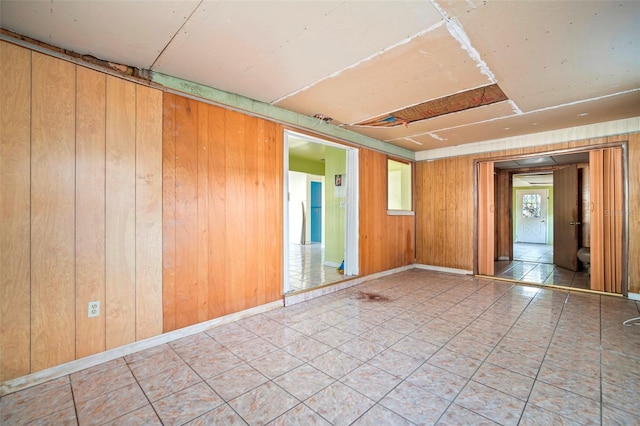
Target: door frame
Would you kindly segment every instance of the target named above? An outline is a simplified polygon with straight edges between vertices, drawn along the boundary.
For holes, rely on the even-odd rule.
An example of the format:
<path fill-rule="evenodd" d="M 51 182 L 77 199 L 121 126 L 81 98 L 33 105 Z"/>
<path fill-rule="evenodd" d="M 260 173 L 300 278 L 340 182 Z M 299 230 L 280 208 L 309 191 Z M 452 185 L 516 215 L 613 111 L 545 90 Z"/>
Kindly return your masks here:
<path fill-rule="evenodd" d="M 298 139 L 303 139 L 310 142 L 346 150 L 346 169 L 347 183 L 346 187 L 347 193 L 345 209 L 346 210 L 344 276 L 354 276 L 359 274 L 359 188 L 359 149 L 289 129 L 285 129 L 283 141 L 283 241 L 287 242 L 283 246 L 283 292 L 287 293 L 290 289 L 289 274 L 289 228 L 288 201 L 289 185 L 288 179 L 289 163 L 289 137 L 293 136 Z"/>
<path fill-rule="evenodd" d="M 624 212 L 622 220 L 622 295 L 628 297 L 629 281 L 628 267 L 629 257 L 629 200 L 628 193 L 629 189 L 628 156 L 628 140 L 601 144 L 586 145 L 581 147 L 544 151 L 528 154 L 518 154 L 474 159 L 474 263 L 474 274 L 478 276 L 478 271 L 480 243 L 478 239 L 479 223 L 478 217 L 479 213 L 479 185 L 480 185 L 478 173 L 479 163 L 508 161 L 513 160 L 532 159 L 555 155 L 571 154 L 594 151 L 605 148 L 620 147 L 622 151 L 622 203 Z"/>

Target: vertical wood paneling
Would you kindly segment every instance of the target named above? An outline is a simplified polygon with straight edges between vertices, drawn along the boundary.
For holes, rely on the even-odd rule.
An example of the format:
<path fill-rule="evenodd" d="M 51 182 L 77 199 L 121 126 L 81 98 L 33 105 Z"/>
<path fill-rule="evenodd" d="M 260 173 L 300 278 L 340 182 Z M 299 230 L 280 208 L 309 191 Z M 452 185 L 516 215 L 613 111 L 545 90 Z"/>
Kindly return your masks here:
<path fill-rule="evenodd" d="M 603 150 L 591 150 L 589 162 L 591 190 L 590 194 L 591 202 L 591 247 L 590 252 L 591 258 L 590 265 L 591 287 L 592 290 L 604 291 L 604 252 L 603 247 L 604 241 L 603 236 L 604 232 L 603 227 L 603 196 L 604 190 L 602 178 L 603 170 Z"/>
<path fill-rule="evenodd" d="M 414 262 L 414 232 L 415 216 L 391 216 L 387 214 L 387 155 L 366 149 L 359 149 L 360 208 L 359 215 L 360 239 L 359 245 L 360 263 L 360 275 L 367 275 L 410 264 Z"/>
<path fill-rule="evenodd" d="M 640 258 L 640 167 L 636 167 L 640 162 L 640 133 L 629 135 L 628 152 L 628 161 L 627 165 L 628 175 L 628 203 L 629 207 L 628 216 L 628 237 L 629 242 L 628 257 L 629 292 L 636 293 L 640 293 L 640 262 L 636 261 Z"/>
<path fill-rule="evenodd" d="M 110 349 L 135 341 L 135 309 L 136 305 L 135 282 L 135 182 L 136 94 L 135 84 L 107 75 L 106 122 L 106 299 L 105 310 L 106 320 L 106 348 Z"/>
<path fill-rule="evenodd" d="M 494 189 L 493 162 L 488 161 L 478 163 L 478 227 L 477 231 L 478 237 L 478 273 L 485 275 L 493 275 L 494 271 L 494 258 L 493 254 L 495 233 L 494 232 Z"/>
<path fill-rule="evenodd" d="M 136 130 L 135 145 L 136 149 L 135 212 L 135 307 L 136 341 L 162 333 L 162 171 L 162 92 L 143 86 L 136 86 Z"/>
<path fill-rule="evenodd" d="M 198 245 L 197 250 L 197 280 L 198 284 L 197 303 L 198 322 L 206 321 L 209 317 L 209 265 L 208 261 L 210 256 L 209 239 L 209 131 L 209 106 L 200 102 L 197 106 L 198 116 L 197 178 L 197 241 Z"/>
<path fill-rule="evenodd" d="M 76 225 L 75 237 L 76 251 L 76 357 L 82 357 L 97 353 L 105 350 L 105 315 L 88 318 L 88 302 L 93 301 L 101 301 L 104 313 L 105 289 L 105 123 L 106 101 L 106 79 L 104 74 L 81 67 L 77 67 L 76 124 Z"/>
<path fill-rule="evenodd" d="M 266 171 L 267 157 L 269 150 L 270 139 L 267 134 L 267 126 L 265 120 L 257 120 L 256 139 L 255 143 L 256 149 L 256 173 L 259 179 L 256 183 L 257 188 L 256 201 L 256 209 L 266 205 L 266 188 L 270 183 L 270 175 Z M 264 304 L 268 299 L 267 294 L 268 289 L 267 280 L 271 279 L 269 275 L 269 266 L 267 262 L 267 256 L 260 255 L 267 252 L 267 239 L 269 238 L 266 234 L 265 237 L 257 240 L 255 245 L 257 266 L 256 264 L 256 274 L 257 278 L 256 283 L 255 303 L 258 305 Z M 257 233 L 262 232 L 259 230 L 266 230 L 268 226 L 273 227 L 267 220 L 267 215 L 256 212 L 256 225 Z"/>
<path fill-rule="evenodd" d="M 244 159 L 244 234 L 251 243 L 245 245 L 244 258 L 244 263 L 247 273 L 245 278 L 244 293 L 245 306 L 257 306 L 258 283 L 260 279 L 258 268 L 259 260 L 258 239 L 253 237 L 259 233 L 258 218 L 258 205 L 257 200 L 262 177 L 258 172 L 257 157 L 265 153 L 261 150 L 263 141 L 258 142 L 258 119 L 254 117 L 245 117 L 244 140 L 243 144 L 246 148 Z"/>
<path fill-rule="evenodd" d="M 54 58 L 0 42 L 0 120 L 2 125 L 0 152 L 0 281 L 0 382 L 161 333 L 162 316 L 161 277 L 161 147 L 161 92 L 128 82 Z M 99 317 L 88 318 L 87 304 L 94 300 L 102 302 Z"/>
<path fill-rule="evenodd" d="M 226 282 L 226 312 L 236 312 L 245 308 L 244 291 L 246 273 L 243 269 L 246 247 L 254 237 L 245 234 L 245 157 L 246 153 L 245 140 L 245 115 L 230 111 L 226 111 L 226 127 L 225 131 L 226 143 L 226 209 L 225 213 L 226 219 L 226 248 L 225 257 L 227 284 Z"/>
<path fill-rule="evenodd" d="M 162 289 L 163 331 L 167 332 L 176 329 L 176 288 L 175 273 L 176 245 L 175 202 L 176 190 L 175 181 L 176 177 L 175 114 L 175 95 L 166 92 L 163 96 L 162 152 L 162 218 L 163 222 L 162 239 Z"/>
<path fill-rule="evenodd" d="M 179 328 L 196 323 L 198 319 L 198 227 L 197 218 L 198 178 L 197 174 L 198 170 L 198 102 L 182 97 L 176 97 L 176 125 L 179 130 L 176 134 L 176 264 L 176 326 Z"/>
<path fill-rule="evenodd" d="M 165 276 L 170 275 L 173 267 L 167 260 L 175 257 L 175 278 L 165 284 L 163 303 L 165 307 L 165 331 L 193 324 L 276 300 L 282 296 L 282 128 L 274 123 L 183 98 L 166 95 L 164 99 L 164 153 L 165 239 L 164 244 Z M 176 223 L 175 230 L 170 219 L 174 214 Z M 169 177 L 172 172 L 175 176 L 175 182 Z"/>
<path fill-rule="evenodd" d="M 75 66 L 71 64 L 34 52 L 32 58 L 31 173 L 31 349 L 32 371 L 37 371 L 75 359 L 75 153 Z"/>
<path fill-rule="evenodd" d="M 0 41 L 0 257 L 0 382 L 30 373 L 30 254 L 31 249 L 30 226 L 30 123 L 31 97 L 31 51 Z"/>
<path fill-rule="evenodd" d="M 265 261 L 266 279 L 264 283 L 266 299 L 262 302 L 269 302 L 282 297 L 283 279 L 283 239 L 282 234 L 283 218 L 283 183 L 284 179 L 283 172 L 283 136 L 284 132 L 281 125 L 265 121 L 265 148 L 264 171 L 265 180 L 264 209 L 259 215 L 265 218 L 264 257 Z"/>
<path fill-rule="evenodd" d="M 227 292 L 226 283 L 227 266 L 226 261 L 226 148 L 226 118 L 225 110 L 218 107 L 208 106 L 208 115 L 209 163 L 209 189 L 208 200 L 209 212 L 208 221 L 210 254 L 208 271 L 209 281 L 208 302 L 209 318 L 214 318 L 226 314 L 226 296 Z"/>

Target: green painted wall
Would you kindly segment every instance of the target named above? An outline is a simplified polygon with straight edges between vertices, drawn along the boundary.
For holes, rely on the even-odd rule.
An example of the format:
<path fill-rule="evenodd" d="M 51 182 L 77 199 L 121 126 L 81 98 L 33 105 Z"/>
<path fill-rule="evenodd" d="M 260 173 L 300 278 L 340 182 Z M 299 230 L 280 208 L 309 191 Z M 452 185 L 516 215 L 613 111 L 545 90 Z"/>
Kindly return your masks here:
<path fill-rule="evenodd" d="M 289 155 L 289 170 L 299 172 L 316 175 L 323 176 L 325 175 L 325 162 L 315 161 L 311 160 L 293 156 Z"/>
<path fill-rule="evenodd" d="M 343 187 L 336 188 L 335 183 L 335 175 L 339 174 L 344 176 L 346 172 L 346 151 L 342 149 L 327 146 L 325 154 L 325 222 L 326 226 L 325 233 L 325 261 L 330 263 L 339 265 L 344 259 L 345 239 L 346 211 L 345 205 L 346 199 L 346 188 L 343 181 Z"/>
<path fill-rule="evenodd" d="M 512 200 L 513 204 L 512 214 L 513 232 L 513 236 L 514 242 L 516 237 L 516 217 L 517 209 L 516 190 L 531 190 L 544 189 L 548 190 L 548 198 L 547 207 L 548 211 L 547 220 L 547 244 L 553 244 L 553 226 L 554 218 L 553 214 L 554 210 L 553 197 L 553 186 L 529 186 L 525 187 L 513 187 Z"/>

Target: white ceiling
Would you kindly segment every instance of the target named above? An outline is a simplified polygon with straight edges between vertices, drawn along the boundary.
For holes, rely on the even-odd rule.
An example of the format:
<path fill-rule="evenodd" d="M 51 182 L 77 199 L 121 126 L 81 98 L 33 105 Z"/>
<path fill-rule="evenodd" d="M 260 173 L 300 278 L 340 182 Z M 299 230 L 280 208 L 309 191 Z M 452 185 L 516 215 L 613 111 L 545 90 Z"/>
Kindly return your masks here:
<path fill-rule="evenodd" d="M 0 0 L 0 27 L 78 53 L 167 74 L 265 102 L 306 115 L 321 114 L 332 119 L 332 123 L 414 151 L 418 151 L 632 117 L 640 116 L 640 2 L 634 1 L 313 1 L 20 1 Z M 353 124 L 410 106 L 496 82 L 510 100 L 391 128 L 366 128 Z"/>

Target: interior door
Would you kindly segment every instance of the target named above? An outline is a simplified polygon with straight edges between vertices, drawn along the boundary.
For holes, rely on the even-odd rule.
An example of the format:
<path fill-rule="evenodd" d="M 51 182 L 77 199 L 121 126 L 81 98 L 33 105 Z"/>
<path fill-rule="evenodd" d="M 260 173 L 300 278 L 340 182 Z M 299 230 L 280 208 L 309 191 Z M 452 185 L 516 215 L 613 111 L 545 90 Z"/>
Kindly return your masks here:
<path fill-rule="evenodd" d="M 311 234 L 310 238 L 312 242 L 322 242 L 322 182 L 312 181 L 310 190 L 311 194 L 310 213 L 310 218 Z"/>
<path fill-rule="evenodd" d="M 516 241 L 520 243 L 535 243 L 546 244 L 547 240 L 547 209 L 548 191 L 545 189 L 532 189 L 530 190 L 516 190 L 516 197 L 517 202 L 516 213 Z"/>
<path fill-rule="evenodd" d="M 494 275 L 494 246 L 495 230 L 494 205 L 495 199 L 494 176 L 494 164 L 492 161 L 478 162 L 477 179 L 478 202 L 477 207 L 477 264 L 478 274 L 491 276 Z"/>
<path fill-rule="evenodd" d="M 580 229 L 578 171 L 576 164 L 571 166 L 554 171 L 554 233 L 553 256 L 555 265 L 574 271 L 578 271 L 578 263 L 577 252 L 579 248 L 579 233 Z"/>

